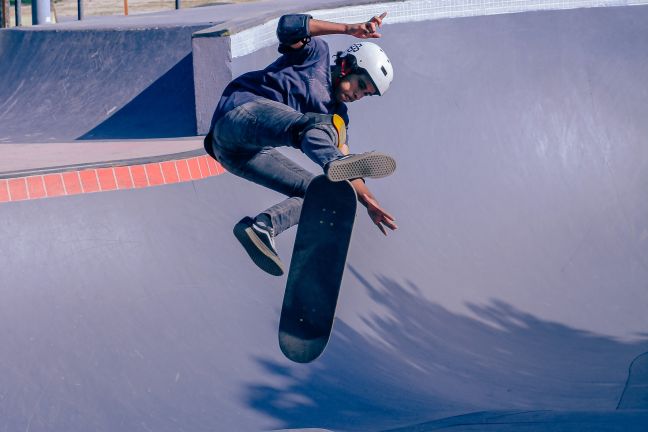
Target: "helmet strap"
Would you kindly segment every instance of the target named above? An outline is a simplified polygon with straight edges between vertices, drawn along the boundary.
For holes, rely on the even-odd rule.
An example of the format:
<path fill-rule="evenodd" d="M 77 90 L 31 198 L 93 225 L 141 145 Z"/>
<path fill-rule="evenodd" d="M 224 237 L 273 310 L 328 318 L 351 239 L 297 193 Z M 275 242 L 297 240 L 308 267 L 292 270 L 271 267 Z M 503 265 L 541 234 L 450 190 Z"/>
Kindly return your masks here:
<path fill-rule="evenodd" d="M 351 67 L 350 69 L 347 63 L 347 59 L 343 57 L 343 58 L 340 59 L 339 68 L 339 72 L 335 78 L 334 79 L 334 87 L 337 87 L 342 79 L 347 75 L 352 72 L 352 71 Z"/>

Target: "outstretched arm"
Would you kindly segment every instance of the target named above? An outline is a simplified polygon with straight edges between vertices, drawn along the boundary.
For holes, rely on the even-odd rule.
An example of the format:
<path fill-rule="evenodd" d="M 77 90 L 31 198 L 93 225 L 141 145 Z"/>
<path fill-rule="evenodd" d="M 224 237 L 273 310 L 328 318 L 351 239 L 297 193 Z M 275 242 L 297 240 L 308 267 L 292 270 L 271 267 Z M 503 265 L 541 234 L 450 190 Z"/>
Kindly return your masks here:
<path fill-rule="evenodd" d="M 331 22 L 314 19 L 308 20 L 308 34 L 311 36 L 318 36 L 336 34 L 345 34 L 364 39 L 369 38 L 378 38 L 382 35 L 376 31 L 382 24 L 383 20 L 387 14 L 387 11 L 378 16 L 375 16 L 366 22 L 362 23 L 348 24 Z M 301 48 L 305 42 L 301 40 L 289 46 L 295 49 Z"/>
<path fill-rule="evenodd" d="M 310 20 L 309 29 L 311 36 L 316 36 L 332 34 L 345 34 L 354 36 L 360 38 L 377 38 L 382 36 L 377 31 L 381 25 L 383 19 L 387 16 L 387 11 L 378 16 L 375 16 L 366 22 L 352 24 L 336 23 L 312 19 Z"/>
<path fill-rule="evenodd" d="M 360 179 L 351 180 L 351 183 L 357 194 L 359 200 L 367 209 L 369 216 L 377 227 L 379 228 L 384 235 L 388 235 L 385 226 L 391 230 L 395 230 L 398 228 L 395 222 L 395 218 L 385 210 L 381 208 L 377 200 L 369 190 L 364 182 Z"/>

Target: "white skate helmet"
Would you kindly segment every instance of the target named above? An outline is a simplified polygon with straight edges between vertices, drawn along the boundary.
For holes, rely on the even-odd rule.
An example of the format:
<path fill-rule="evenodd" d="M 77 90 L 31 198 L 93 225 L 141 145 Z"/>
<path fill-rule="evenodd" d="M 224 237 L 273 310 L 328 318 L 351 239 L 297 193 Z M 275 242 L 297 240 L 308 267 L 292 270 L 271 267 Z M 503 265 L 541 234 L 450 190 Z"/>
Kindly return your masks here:
<path fill-rule="evenodd" d="M 360 68 L 366 71 L 376 88 L 379 95 L 384 95 L 393 79 L 393 67 L 385 52 L 376 44 L 369 42 L 357 42 L 350 46 L 341 56 L 342 58 L 348 56 L 354 56 L 356 63 L 356 67 Z"/>

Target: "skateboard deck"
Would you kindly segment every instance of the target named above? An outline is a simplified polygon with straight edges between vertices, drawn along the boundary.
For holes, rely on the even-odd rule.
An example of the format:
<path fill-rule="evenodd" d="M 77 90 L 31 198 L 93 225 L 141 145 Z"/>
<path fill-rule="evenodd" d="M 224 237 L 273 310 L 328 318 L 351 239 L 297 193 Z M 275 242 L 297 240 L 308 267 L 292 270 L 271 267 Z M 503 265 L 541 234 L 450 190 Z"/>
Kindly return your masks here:
<path fill-rule="evenodd" d="M 323 175 L 312 180 L 307 189 L 301 212 L 283 303 L 279 328 L 279 342 L 282 352 L 290 359 L 296 362 L 305 363 L 313 361 L 324 351 L 330 336 L 356 212 L 357 198 L 355 191 L 348 181 L 331 182 Z"/>

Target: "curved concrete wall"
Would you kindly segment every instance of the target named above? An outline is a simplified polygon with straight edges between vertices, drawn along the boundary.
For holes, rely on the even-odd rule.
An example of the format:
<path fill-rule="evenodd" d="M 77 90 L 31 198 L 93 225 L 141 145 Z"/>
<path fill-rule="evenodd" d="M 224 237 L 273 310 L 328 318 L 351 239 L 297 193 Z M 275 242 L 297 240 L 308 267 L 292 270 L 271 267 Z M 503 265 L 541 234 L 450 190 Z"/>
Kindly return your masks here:
<path fill-rule="evenodd" d="M 242 215 L 256 213 L 282 197 L 227 174 L 203 180 L 151 188 L 2 204 L 0 215 L 0 261 L 5 267 L 0 274 L 1 420 L 9 430 L 265 430 L 275 428 L 316 427 L 339 430 L 383 430 L 476 411 L 584 410 L 612 425 L 625 387 L 632 407 L 643 398 L 627 381 L 629 364 L 647 350 L 648 210 L 647 86 L 648 66 L 648 8 L 635 7 L 548 12 L 430 21 L 386 26 L 381 43 L 397 65 L 394 86 L 383 98 L 369 98 L 351 106 L 351 146 L 354 151 L 377 149 L 395 154 L 399 169 L 393 177 L 368 183 L 384 206 L 396 215 L 400 229 L 385 239 L 359 211 L 331 342 L 322 358 L 308 366 L 292 364 L 281 355 L 275 338 L 285 279 L 263 275 L 248 259 L 230 232 Z M 294 229 L 277 238 L 281 258 L 289 262 Z M 263 63 L 275 54 L 271 47 L 239 61 Z M 331 50 L 347 45 L 349 39 L 330 37 Z M 628 413 L 637 431 L 646 414 Z M 526 421 L 547 422 L 527 413 Z M 232 70 L 246 66 L 236 60 Z"/>

